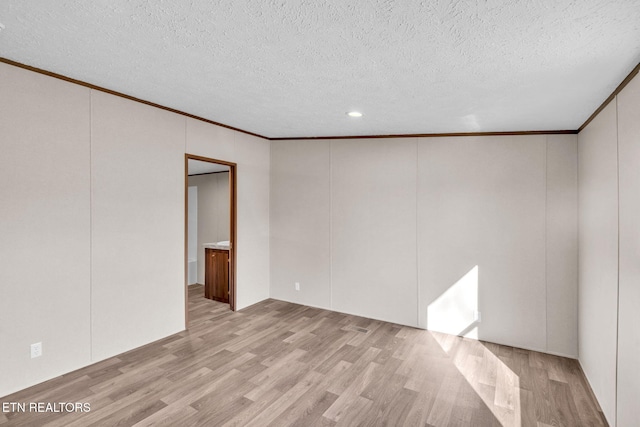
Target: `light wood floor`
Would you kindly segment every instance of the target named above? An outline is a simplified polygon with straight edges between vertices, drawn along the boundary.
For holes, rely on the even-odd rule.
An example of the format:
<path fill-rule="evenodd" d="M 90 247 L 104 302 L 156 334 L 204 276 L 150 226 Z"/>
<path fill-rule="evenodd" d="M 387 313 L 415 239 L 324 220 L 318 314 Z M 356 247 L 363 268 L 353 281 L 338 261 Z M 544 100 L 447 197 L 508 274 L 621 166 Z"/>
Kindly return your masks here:
<path fill-rule="evenodd" d="M 0 414 L 0 425 L 57 426 L 121 425 L 214 426 L 316 426 L 538 426 L 606 426 L 576 361 L 525 350 L 466 339 L 269 299 L 237 313 L 230 312 L 227 305 L 204 299 L 202 286 L 190 288 L 189 301 L 192 322 L 189 330 L 3 398 L 0 402 L 87 402 L 91 404 L 91 412 L 66 414 L 12 413 Z"/>

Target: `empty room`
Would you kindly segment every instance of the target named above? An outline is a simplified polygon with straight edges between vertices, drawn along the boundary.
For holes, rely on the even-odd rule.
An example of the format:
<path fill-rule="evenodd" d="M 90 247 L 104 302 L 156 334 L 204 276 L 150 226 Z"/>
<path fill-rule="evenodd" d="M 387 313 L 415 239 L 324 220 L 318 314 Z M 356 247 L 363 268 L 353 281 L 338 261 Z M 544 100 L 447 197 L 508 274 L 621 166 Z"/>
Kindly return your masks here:
<path fill-rule="evenodd" d="M 638 426 L 640 411 L 640 295 L 640 3 L 636 0 L 292 1 L 5 0 L 0 7 L 0 426 L 536 426 Z"/>

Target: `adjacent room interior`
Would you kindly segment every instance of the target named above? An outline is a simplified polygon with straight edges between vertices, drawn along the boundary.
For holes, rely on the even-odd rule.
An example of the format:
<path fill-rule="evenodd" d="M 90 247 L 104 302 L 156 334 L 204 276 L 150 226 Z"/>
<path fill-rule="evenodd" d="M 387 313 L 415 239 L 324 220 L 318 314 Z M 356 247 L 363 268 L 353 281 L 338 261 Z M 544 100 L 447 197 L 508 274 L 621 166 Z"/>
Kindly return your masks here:
<path fill-rule="evenodd" d="M 0 424 L 249 425 L 328 425 L 633 426 L 640 417 L 640 377 L 636 365 L 640 357 L 640 200 L 640 7 L 635 1 L 538 2 L 509 6 L 504 3 L 443 1 L 404 5 L 380 1 L 357 10 L 344 3 L 217 5 L 193 2 L 186 7 L 119 1 L 107 4 L 8 1 L 0 5 L 0 280 L 0 383 Z M 29 412 L 17 404 L 31 402 L 77 402 L 90 404 L 91 411 Z"/>
<path fill-rule="evenodd" d="M 235 266 L 232 248 L 235 235 L 235 211 L 234 182 L 235 166 L 196 156 L 187 155 L 186 204 L 187 217 L 186 238 L 187 252 L 186 256 L 187 272 L 187 286 L 202 286 L 204 298 L 227 304 L 230 310 L 234 310 L 235 281 Z M 186 327 L 188 327 L 188 310 L 186 310 L 187 320 Z"/>

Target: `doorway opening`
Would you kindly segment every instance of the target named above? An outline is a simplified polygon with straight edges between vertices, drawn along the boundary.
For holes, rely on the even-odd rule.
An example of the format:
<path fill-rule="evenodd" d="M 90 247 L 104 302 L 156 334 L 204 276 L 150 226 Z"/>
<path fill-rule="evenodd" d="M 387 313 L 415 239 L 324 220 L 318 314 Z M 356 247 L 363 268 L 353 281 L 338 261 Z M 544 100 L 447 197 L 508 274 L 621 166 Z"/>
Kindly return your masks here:
<path fill-rule="evenodd" d="M 205 298 L 224 303 L 229 305 L 230 310 L 235 311 L 236 303 L 236 181 L 236 163 L 189 154 L 185 154 L 185 314 L 185 330 L 189 325 L 189 287 L 196 285 L 204 287 Z"/>

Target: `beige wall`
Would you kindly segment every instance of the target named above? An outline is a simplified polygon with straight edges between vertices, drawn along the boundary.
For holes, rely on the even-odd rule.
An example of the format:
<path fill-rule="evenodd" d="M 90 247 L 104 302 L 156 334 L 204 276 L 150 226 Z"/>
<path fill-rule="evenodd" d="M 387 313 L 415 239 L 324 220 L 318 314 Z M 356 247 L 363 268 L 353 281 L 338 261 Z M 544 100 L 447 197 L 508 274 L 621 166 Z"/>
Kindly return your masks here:
<path fill-rule="evenodd" d="M 0 63 L 0 206 L 0 353 L 0 396 L 91 363 L 90 258 L 90 128 L 89 124 L 90 90 Z M 43 342 L 43 356 L 30 360 L 30 343 Z"/>
<path fill-rule="evenodd" d="M 579 332 L 579 358 L 588 379 L 610 424 L 615 425 L 616 357 L 618 286 L 618 198 L 616 104 L 611 103 L 580 133 L 579 138 Z"/>
<path fill-rule="evenodd" d="M 640 265 L 638 260 L 640 246 L 640 78 L 635 77 L 616 97 L 579 135 L 580 189 L 580 271 L 579 298 L 580 362 L 611 426 L 624 426 L 635 425 L 640 417 L 640 410 L 637 403 L 640 392 L 640 376 L 637 369 L 637 362 L 640 358 L 640 335 L 638 331 L 640 302 Z"/>
<path fill-rule="evenodd" d="M 313 141 L 272 142 L 271 209 L 271 297 L 327 309 L 331 309 L 331 252 L 330 203 L 331 197 L 330 140 Z M 300 282 L 300 291 L 294 291 L 295 282 Z"/>
<path fill-rule="evenodd" d="M 238 163 L 237 309 L 269 297 L 269 141 L 257 138 L 0 63 L 0 128 L 2 151 L 0 158 L 0 204 L 3 241 L 12 243 L 1 245 L 0 272 L 3 294 L 0 303 L 0 392 L 1 396 L 166 336 L 184 328 L 184 156 L 185 152 Z M 29 344 L 43 342 L 43 357 L 30 359 Z"/>
<path fill-rule="evenodd" d="M 637 369 L 637 362 L 640 358 L 640 334 L 637 327 L 640 322 L 640 265 L 638 261 L 640 247 L 640 77 L 635 77 L 597 117 L 579 134 L 580 193 L 579 288 L 579 360 L 611 426 L 624 426 L 635 425 L 640 417 L 640 410 L 637 403 L 640 392 L 640 376 Z"/>
<path fill-rule="evenodd" d="M 180 285 L 184 280 L 184 176 L 184 117 L 108 94 L 92 90 L 91 119 L 92 251 L 91 279 L 92 313 L 92 360 L 101 360 L 184 329 L 184 293 Z"/>
<path fill-rule="evenodd" d="M 465 333 L 484 340 L 575 357 L 577 326 L 575 310 L 577 280 L 576 271 L 576 137 L 541 136 L 436 138 L 419 141 L 418 170 L 418 250 L 421 327 L 454 334 Z M 481 313 L 480 323 L 472 316 L 475 309 Z M 465 297 L 469 293 L 475 293 L 478 297 Z"/>
<path fill-rule="evenodd" d="M 194 186 L 198 188 L 197 195 L 198 200 L 197 255 L 198 268 L 197 283 L 204 284 L 204 244 L 228 240 L 230 235 L 230 207 L 229 203 L 230 199 L 229 176 L 229 172 L 222 172 L 209 174 L 192 176 L 189 177 L 189 186 Z"/>
<path fill-rule="evenodd" d="M 640 406 L 637 401 L 640 394 L 640 375 L 638 371 L 638 362 L 640 358 L 640 276 L 640 78 L 636 77 L 617 97 L 618 121 L 619 168 L 619 313 L 618 348 L 617 416 L 619 426 L 633 425 L 640 420 Z"/>
<path fill-rule="evenodd" d="M 422 140 L 419 147 L 419 243 L 421 326 L 457 335 L 462 331 L 477 328 L 472 334 L 481 339 L 521 347 L 545 351 L 545 242 L 545 136 L 482 138 L 474 137 Z M 461 286 L 467 288 L 464 293 L 477 293 L 477 303 L 470 301 L 459 309 L 458 294 L 453 299 L 449 294 Z M 476 266 L 478 275 L 468 284 L 458 281 Z M 473 304 L 481 313 L 481 323 L 473 322 Z M 466 313 L 467 322 L 455 321 Z"/>
<path fill-rule="evenodd" d="M 417 325 L 416 284 L 416 140 L 412 139 L 386 139 L 331 141 L 331 282 L 332 308 L 340 311 L 412 326 Z"/>
<path fill-rule="evenodd" d="M 264 139 L 226 129 L 188 118 L 186 122 L 186 153 L 237 163 L 237 238 L 236 245 L 237 267 L 237 310 L 246 307 L 269 297 L 269 278 L 270 274 L 269 255 L 269 218 L 270 142 Z"/>
<path fill-rule="evenodd" d="M 573 135 L 554 135 L 547 137 L 546 152 L 546 225 L 545 243 L 546 259 L 546 323 L 547 351 L 557 354 L 578 357 L 578 239 L 578 184 L 577 137 Z"/>
<path fill-rule="evenodd" d="M 271 212 L 271 297 L 427 328 L 428 309 L 437 310 L 436 300 L 442 295 L 454 302 L 465 298 L 454 322 L 463 326 L 456 333 L 476 327 L 479 338 L 575 357 L 577 353 L 577 205 L 576 135 L 542 136 L 306 141 L 272 141 L 272 191 Z M 455 283 L 478 265 L 477 306 L 483 321 L 473 326 L 473 311 L 467 306 L 466 293 L 457 291 Z M 295 281 L 301 284 L 300 292 L 294 290 Z"/>

